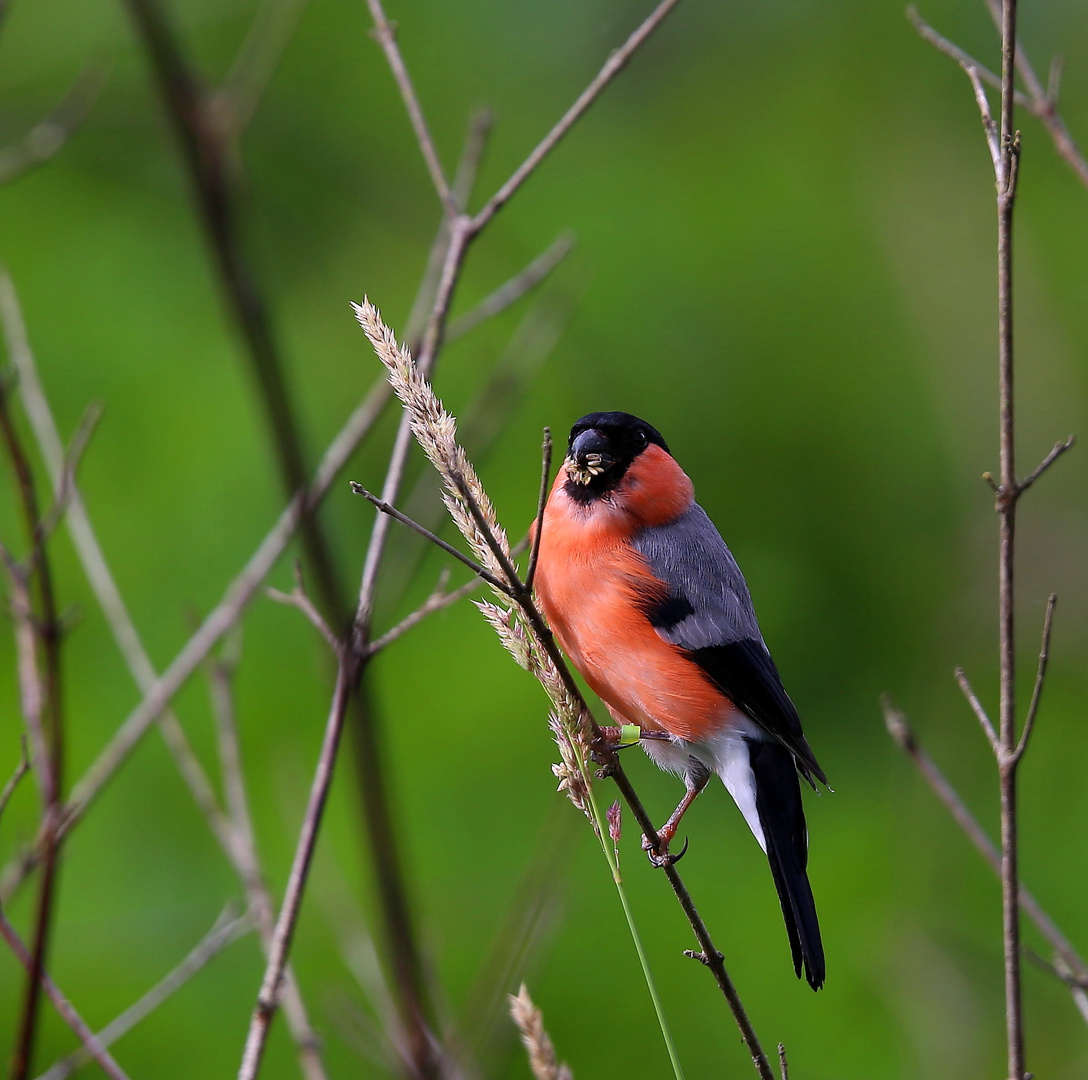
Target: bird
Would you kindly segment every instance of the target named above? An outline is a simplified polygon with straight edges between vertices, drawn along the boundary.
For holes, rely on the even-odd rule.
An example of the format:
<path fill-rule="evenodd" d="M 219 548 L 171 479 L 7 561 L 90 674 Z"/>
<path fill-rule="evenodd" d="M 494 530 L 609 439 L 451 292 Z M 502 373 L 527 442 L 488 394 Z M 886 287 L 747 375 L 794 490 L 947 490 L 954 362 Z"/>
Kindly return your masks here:
<path fill-rule="evenodd" d="M 659 844 L 643 843 L 658 867 L 682 857 L 667 850 L 684 814 L 715 773 L 720 777 L 768 859 L 789 939 L 795 973 L 817 991 L 825 982 L 825 959 L 815 904 L 807 874 L 808 837 L 799 784 L 802 778 L 812 787 L 828 782 L 803 734 L 801 722 L 763 638 L 744 576 L 720 533 L 694 498 L 693 485 L 654 426 L 626 412 L 594 412 L 580 418 L 571 429 L 565 459 L 558 471 L 540 518 L 534 587 L 539 606 L 561 648 L 620 725 L 637 725 L 643 750 L 661 768 L 678 774 L 686 784 L 683 799 L 658 833 Z M 619 727 L 602 729 L 614 745 L 619 741 Z"/>

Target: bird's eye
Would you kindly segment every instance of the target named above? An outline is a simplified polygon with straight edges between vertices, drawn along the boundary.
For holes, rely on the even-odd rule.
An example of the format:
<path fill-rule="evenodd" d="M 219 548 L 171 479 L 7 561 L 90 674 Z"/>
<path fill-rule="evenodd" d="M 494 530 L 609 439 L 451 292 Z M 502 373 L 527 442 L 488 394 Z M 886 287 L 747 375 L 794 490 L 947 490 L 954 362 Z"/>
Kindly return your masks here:
<path fill-rule="evenodd" d="M 641 431 L 636 431 L 634 435 L 634 444 L 636 448 L 641 449 L 646 447 L 648 442 L 648 438 L 645 432 Z"/>

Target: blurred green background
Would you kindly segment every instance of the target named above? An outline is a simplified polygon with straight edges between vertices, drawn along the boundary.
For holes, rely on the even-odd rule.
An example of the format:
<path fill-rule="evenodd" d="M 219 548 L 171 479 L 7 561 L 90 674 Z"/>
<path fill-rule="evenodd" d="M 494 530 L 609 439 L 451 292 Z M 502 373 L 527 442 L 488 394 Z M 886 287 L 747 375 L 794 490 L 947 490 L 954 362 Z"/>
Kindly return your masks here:
<path fill-rule="evenodd" d="M 877 698 L 889 691 L 986 826 L 996 833 L 996 782 L 990 754 L 950 674 L 964 664 L 987 705 L 995 705 L 996 521 L 980 472 L 997 466 L 993 183 L 975 105 L 963 73 L 915 36 L 898 2 L 684 2 L 471 252 L 455 315 L 509 277 L 566 228 L 578 247 L 541 291 L 444 352 L 435 384 L 453 412 L 469 410 L 527 314 L 562 332 L 548 360 L 516 397 L 480 470 L 513 534 L 532 517 L 542 425 L 561 433 L 586 410 L 627 409 L 663 431 L 746 573 L 766 637 L 836 793 L 807 799 L 814 885 L 828 952 L 828 986 L 817 996 L 795 980 L 766 862 L 720 786 L 691 812 L 685 875 L 768 1048 L 785 1041 L 797 1079 L 1005 1076 L 999 893 L 995 879 L 885 734 Z M 255 384 L 218 292 L 175 145 L 121 3 L 39 0 L 11 5 L 0 34 L 0 142 L 21 137 L 96 56 L 113 67 L 88 119 L 56 159 L 0 190 L 0 255 L 17 285 L 43 377 L 66 438 L 91 399 L 107 408 L 80 474 L 93 519 L 154 662 L 164 668 L 270 526 L 284 501 Z M 554 790 L 544 698 L 467 603 L 431 618 L 379 659 L 373 682 L 414 913 L 447 1025 L 464 1032 L 488 1011 L 478 983 L 496 934 L 534 873 L 547 881 L 545 913 L 526 960 L 504 975 L 503 991 L 526 977 L 562 1056 L 580 1077 L 667 1076 L 669 1067 L 611 883 L 588 827 Z M 365 293 L 402 329 L 440 212 L 362 0 L 311 0 L 241 143 L 245 239 L 281 339 L 312 462 L 379 371 L 347 304 Z M 66 847 L 51 965 L 60 986 L 99 1028 L 181 959 L 240 888 L 153 731 Z M 471 108 L 490 103 L 497 121 L 473 205 L 498 187 L 650 7 L 640 1 L 390 3 L 443 162 L 452 171 Z M 1088 806 L 1083 787 L 1088 689 L 1088 459 L 1078 447 L 1022 503 L 1018 594 L 1024 695 L 1030 683 L 1046 594 L 1059 593 L 1050 681 L 1022 781 L 1023 878 L 1075 943 L 1085 948 Z M 1021 472 L 1070 431 L 1088 435 L 1088 194 L 1026 115 L 1016 234 L 1018 417 Z M 260 845 L 277 896 L 286 876 L 327 709 L 332 670 L 325 648 L 299 614 L 260 597 L 245 617 L 237 708 Z M 358 928 L 379 928 L 351 763 L 341 761 L 293 956 L 333 1077 L 386 1075 L 362 1018 L 373 1008 L 343 956 L 373 975 Z M 263 965 L 252 935 L 230 949 L 115 1048 L 132 1077 L 233 1076 Z M 681 956 L 692 937 L 664 881 L 646 864 L 630 821 L 622 842 L 624 874 L 689 1078 L 752 1075 L 732 1022 L 707 973 Z M 70 778 L 79 775 L 138 699 L 63 532 L 53 545 L 63 605 L 78 616 L 65 652 Z M 1088 7 L 1066 0 L 1022 6 L 1020 35 L 1039 69 L 1065 55 L 1063 110 L 1073 132 L 1088 140 Z M 1025 966 L 1028 1067 L 1054 1080 L 1088 1073 L 1088 1030 L 1055 977 Z M 373 512 L 347 489 L 347 476 L 377 487 L 395 419 L 391 412 L 334 487 L 323 511 L 346 591 L 357 581 Z M 252 0 L 189 0 L 171 5 L 182 36 L 211 83 L 222 79 L 256 11 Z M 444 562 L 399 531 L 378 625 L 388 627 L 426 595 Z M 996 65 L 997 39 L 981 1 L 928 0 L 921 14 L 971 52 Z M 0 777 L 15 768 L 20 727 L 11 634 L 0 635 Z M 205 678 L 195 677 L 176 701 L 181 722 L 214 773 L 214 740 Z M 0 950 L 0 1059 L 9 1054 L 23 981 L 10 954 Z M 680 786 L 635 753 L 627 767 L 656 817 L 672 809 Z M 0 826 L 4 859 L 34 833 L 38 801 L 28 779 Z M 503 1017 L 480 1065 L 488 1078 L 529 1075 Z M 48 1005 L 36 1060 L 42 1069 L 74 1043 Z M 299 1074 L 280 1018 L 262 1076 Z M 21 537 L 8 470 L 0 484 L 0 535 L 11 545 Z M 23 890 L 9 914 L 25 930 L 33 891 Z M 396 582 L 422 554 L 422 572 L 405 594 Z M 292 548 L 271 581 L 290 588 Z"/>

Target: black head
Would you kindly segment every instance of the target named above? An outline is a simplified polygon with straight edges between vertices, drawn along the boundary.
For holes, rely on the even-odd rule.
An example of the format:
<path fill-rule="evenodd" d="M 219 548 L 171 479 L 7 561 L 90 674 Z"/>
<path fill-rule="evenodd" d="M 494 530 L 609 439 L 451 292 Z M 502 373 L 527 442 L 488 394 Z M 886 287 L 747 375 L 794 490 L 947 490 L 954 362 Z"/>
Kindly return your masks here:
<path fill-rule="evenodd" d="M 568 445 L 566 490 L 570 495 L 583 501 L 588 501 L 601 495 L 617 484 L 633 461 L 650 445 L 656 445 L 668 453 L 667 445 L 658 431 L 643 420 L 625 412 L 595 412 L 582 417 L 571 429 Z"/>

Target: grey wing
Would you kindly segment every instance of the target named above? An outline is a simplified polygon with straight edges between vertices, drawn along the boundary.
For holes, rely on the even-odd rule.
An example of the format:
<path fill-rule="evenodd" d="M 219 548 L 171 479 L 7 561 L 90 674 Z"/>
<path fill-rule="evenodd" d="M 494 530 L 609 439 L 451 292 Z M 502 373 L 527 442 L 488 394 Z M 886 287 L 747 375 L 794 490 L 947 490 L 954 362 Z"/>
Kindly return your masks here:
<path fill-rule="evenodd" d="M 747 585 L 732 553 L 703 509 L 696 504 L 669 524 L 642 529 L 633 539 L 633 544 L 646 560 L 654 576 L 668 588 L 667 596 L 647 602 L 647 616 L 663 639 L 684 649 L 731 701 L 792 752 L 802 776 L 827 782 L 802 732 L 799 715 L 782 684 L 779 673 L 762 638 Z"/>

